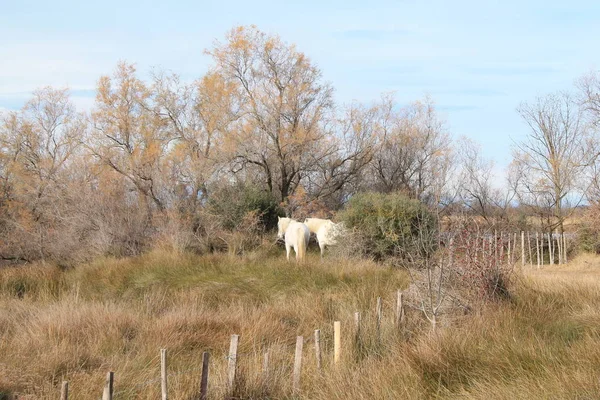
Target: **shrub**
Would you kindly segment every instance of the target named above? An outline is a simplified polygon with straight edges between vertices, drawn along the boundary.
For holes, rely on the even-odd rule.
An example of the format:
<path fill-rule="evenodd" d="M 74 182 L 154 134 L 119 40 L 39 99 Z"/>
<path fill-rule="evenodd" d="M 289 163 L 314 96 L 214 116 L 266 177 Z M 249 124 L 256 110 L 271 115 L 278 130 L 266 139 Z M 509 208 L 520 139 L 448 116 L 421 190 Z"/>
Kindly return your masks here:
<path fill-rule="evenodd" d="M 346 207 L 339 215 L 339 219 L 356 234 L 355 239 L 357 248 L 363 249 L 364 255 L 380 260 L 389 257 L 409 258 L 427 256 L 436 249 L 418 245 L 424 237 L 430 238 L 436 235 L 438 227 L 437 219 L 422 203 L 397 193 L 388 194 L 374 193 L 358 193 L 352 197 Z"/>
<path fill-rule="evenodd" d="M 584 212 L 580 228 L 578 237 L 581 250 L 592 253 L 599 254 L 600 252 L 600 204 L 592 204 Z"/>
<path fill-rule="evenodd" d="M 227 230 L 236 230 L 250 212 L 257 216 L 259 221 L 258 224 L 263 231 L 268 231 L 277 227 L 277 217 L 283 214 L 279 206 L 277 201 L 272 194 L 260 188 L 250 185 L 237 184 L 219 187 L 210 197 L 208 204 L 209 211 L 218 217 L 222 222 L 222 227 Z"/>
<path fill-rule="evenodd" d="M 509 288 L 512 283 L 512 275 L 514 267 L 514 262 L 505 250 L 509 246 L 499 237 L 495 237 L 493 233 L 479 230 L 475 223 L 468 221 L 463 221 L 462 226 L 456 225 L 453 237 L 453 261 L 449 267 L 455 276 L 462 296 L 472 304 L 482 304 L 489 301 L 505 300 L 510 298 Z"/>
<path fill-rule="evenodd" d="M 272 194 L 255 186 L 240 184 L 227 184 L 217 188 L 210 196 L 207 205 L 198 213 L 198 224 L 200 228 L 196 230 L 196 235 L 205 245 L 206 249 L 211 251 L 220 250 L 226 250 L 231 254 L 242 254 L 259 246 L 265 233 L 271 230 L 277 226 L 277 217 L 284 214 Z"/>

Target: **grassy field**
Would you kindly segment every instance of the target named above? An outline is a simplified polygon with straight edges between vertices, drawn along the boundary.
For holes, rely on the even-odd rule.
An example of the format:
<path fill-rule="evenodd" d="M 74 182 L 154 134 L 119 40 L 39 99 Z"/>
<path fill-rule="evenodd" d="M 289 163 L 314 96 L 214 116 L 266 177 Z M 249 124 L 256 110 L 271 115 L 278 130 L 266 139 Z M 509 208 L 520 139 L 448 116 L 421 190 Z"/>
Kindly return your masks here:
<path fill-rule="evenodd" d="M 432 335 L 418 312 L 409 309 L 405 329 L 396 329 L 391 321 L 395 290 L 409 287 L 408 274 L 366 261 L 328 259 L 322 262 L 312 253 L 306 265 L 287 264 L 279 248 L 239 258 L 222 255 L 201 256 L 156 252 L 126 260 L 104 259 L 68 270 L 39 265 L 0 269 L 0 399 L 16 392 L 23 398 L 57 399 L 62 379 L 70 381 L 71 399 L 100 398 L 106 371 L 115 370 L 115 399 L 156 399 L 159 395 L 159 348 L 169 349 L 170 399 L 193 399 L 198 387 L 202 351 L 210 350 L 212 356 L 210 381 L 211 398 L 223 398 L 227 350 L 231 333 L 241 334 L 239 398 L 371 399 L 480 398 L 490 399 L 541 398 L 589 399 L 600 397 L 600 258 L 583 255 L 567 266 L 524 271 L 517 275 L 510 302 L 488 305 L 471 314 L 449 317 L 436 335 Z M 291 373 L 296 335 L 306 337 L 301 393 L 297 396 L 291 394 Z M 344 334 L 342 344 L 343 358 L 339 367 L 332 366 L 332 321 L 341 320 Z M 316 371 L 311 336 L 316 328 L 323 330 L 324 373 Z M 375 332 L 374 309 L 377 296 L 384 298 L 384 319 L 379 337 Z M 352 338 L 352 320 L 355 310 L 363 314 L 362 340 L 355 343 Z M 261 373 L 262 354 L 268 349 L 271 355 L 270 381 L 264 382 Z"/>

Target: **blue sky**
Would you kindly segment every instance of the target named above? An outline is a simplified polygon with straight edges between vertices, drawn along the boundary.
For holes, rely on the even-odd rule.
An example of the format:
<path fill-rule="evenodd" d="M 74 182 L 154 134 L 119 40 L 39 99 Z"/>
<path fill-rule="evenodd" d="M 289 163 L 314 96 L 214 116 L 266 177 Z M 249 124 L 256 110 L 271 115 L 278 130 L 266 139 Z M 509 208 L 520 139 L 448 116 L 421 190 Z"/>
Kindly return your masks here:
<path fill-rule="evenodd" d="M 286 42 L 294 43 L 322 69 L 325 78 L 334 85 L 338 102 L 360 101 L 369 102 L 378 98 L 381 93 L 394 91 L 399 103 L 407 103 L 429 94 L 436 101 L 453 135 L 473 138 L 481 144 L 485 156 L 495 159 L 499 170 L 510 162 L 511 144 L 527 135 L 527 128 L 515 111 L 519 103 L 553 91 L 572 88 L 574 80 L 588 71 L 600 69 L 598 42 L 600 35 L 600 1 L 418 1 L 414 0 L 369 2 L 363 1 L 212 1 L 57 1 L 0 0 L 0 109 L 19 109 L 34 89 L 45 85 L 68 86 L 73 90 L 73 99 L 79 108 L 86 109 L 93 105 L 94 87 L 99 76 L 111 72 L 119 60 L 135 62 L 142 75 L 154 67 L 172 70 L 190 81 L 203 75 L 211 61 L 202 51 L 236 25 L 256 24 L 262 31 L 279 34 Z"/>

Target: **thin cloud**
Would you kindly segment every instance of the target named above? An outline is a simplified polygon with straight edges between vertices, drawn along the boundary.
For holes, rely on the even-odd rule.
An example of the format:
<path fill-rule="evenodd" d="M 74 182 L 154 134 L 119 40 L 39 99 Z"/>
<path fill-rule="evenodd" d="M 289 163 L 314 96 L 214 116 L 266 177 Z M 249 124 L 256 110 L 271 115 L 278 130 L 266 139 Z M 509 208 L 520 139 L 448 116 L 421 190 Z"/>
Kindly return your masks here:
<path fill-rule="evenodd" d="M 525 75 L 530 75 L 551 74 L 561 72 L 561 70 L 555 67 L 549 66 L 506 65 L 507 66 L 500 65 L 495 66 L 467 67 L 466 70 L 469 74 L 479 75 L 514 76 Z"/>
<path fill-rule="evenodd" d="M 29 100 L 31 93 L 24 93 L 19 95 L 0 95 L 0 109 L 15 111 L 21 109 L 25 103 Z"/>
<path fill-rule="evenodd" d="M 372 29 L 355 29 L 351 30 L 338 31 L 334 33 L 334 37 L 339 39 L 354 40 L 371 40 L 375 41 L 392 39 L 398 37 L 410 35 L 414 32 L 409 30 L 397 29 L 390 30 Z"/>
<path fill-rule="evenodd" d="M 463 111 L 472 111 L 481 108 L 473 105 L 440 105 L 436 107 L 436 108 L 442 111 L 460 112 Z"/>
<path fill-rule="evenodd" d="M 509 95 L 504 91 L 482 88 L 465 88 L 467 89 L 462 89 L 441 91 L 437 91 L 433 94 L 438 95 L 461 95 L 477 97 L 501 97 Z"/>
<path fill-rule="evenodd" d="M 31 99 L 33 95 L 33 91 L 21 91 L 19 92 L 14 92 L 0 93 L 0 109 L 11 111 L 15 111 L 21 109 L 27 101 Z M 79 88 L 75 89 L 69 89 L 70 100 L 73 101 L 78 109 L 90 109 L 94 102 L 96 94 L 96 90 L 87 88 Z M 60 89 L 63 87 L 57 86 L 56 88 Z"/>
<path fill-rule="evenodd" d="M 96 95 L 96 90 L 94 89 L 72 89 L 74 90 L 69 90 L 70 95 L 74 97 L 90 98 L 94 98 Z"/>

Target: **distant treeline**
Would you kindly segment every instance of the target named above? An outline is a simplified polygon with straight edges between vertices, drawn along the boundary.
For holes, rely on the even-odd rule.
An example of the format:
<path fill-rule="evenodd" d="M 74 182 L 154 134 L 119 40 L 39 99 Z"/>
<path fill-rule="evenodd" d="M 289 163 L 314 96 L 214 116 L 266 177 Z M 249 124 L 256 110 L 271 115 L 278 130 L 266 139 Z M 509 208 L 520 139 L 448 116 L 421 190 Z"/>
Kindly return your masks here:
<path fill-rule="evenodd" d="M 0 126 L 0 258 L 17 261 L 49 260 L 65 264 L 102 254 L 127 255 L 158 245 L 207 251 L 221 246 L 243 248 L 249 237 L 269 229 L 279 213 L 298 217 L 334 215 L 357 192 L 399 193 L 422 202 L 439 214 L 472 213 L 490 225 L 515 223 L 527 216 L 534 216 L 544 230 L 561 230 L 571 210 L 584 200 L 593 205 L 599 197 L 597 127 L 600 120 L 600 75 L 593 73 L 578 81 L 576 94 L 552 94 L 523 105 L 518 110 L 532 130 L 529 139 L 516 146 L 505 189 L 494 187 L 493 163 L 481 156 L 478 146 L 466 139 L 454 140 L 429 97 L 402 107 L 389 94 L 372 104 L 334 104 L 332 86 L 323 80 L 321 71 L 296 47 L 252 27 L 237 27 L 205 53 L 214 61 L 208 72 L 189 84 L 173 73 L 155 72 L 147 82 L 137 77 L 134 65 L 121 62 L 111 75 L 99 77 L 94 108 L 86 113 L 75 111 L 67 89 L 44 88 L 37 91 L 20 111 L 3 113 Z M 521 211 L 515 216 L 514 205 Z"/>

